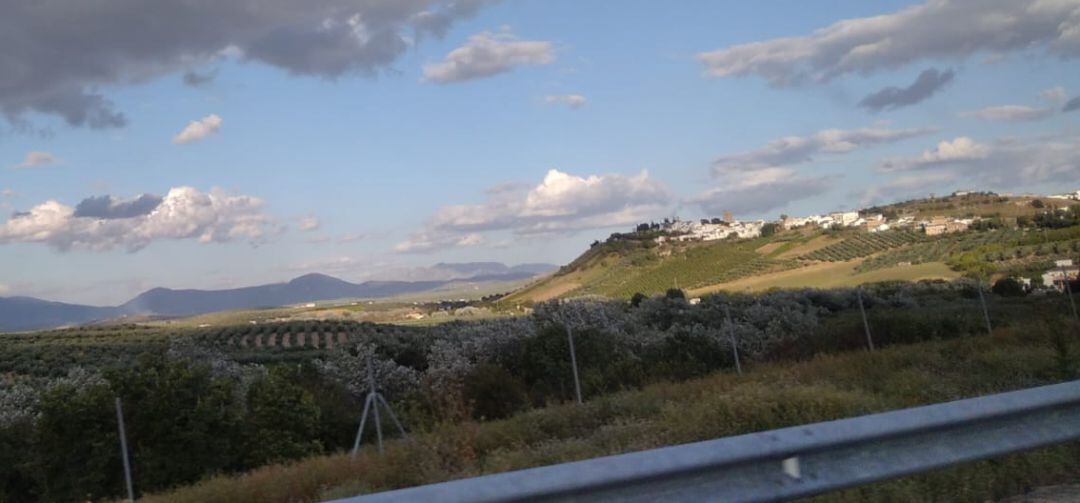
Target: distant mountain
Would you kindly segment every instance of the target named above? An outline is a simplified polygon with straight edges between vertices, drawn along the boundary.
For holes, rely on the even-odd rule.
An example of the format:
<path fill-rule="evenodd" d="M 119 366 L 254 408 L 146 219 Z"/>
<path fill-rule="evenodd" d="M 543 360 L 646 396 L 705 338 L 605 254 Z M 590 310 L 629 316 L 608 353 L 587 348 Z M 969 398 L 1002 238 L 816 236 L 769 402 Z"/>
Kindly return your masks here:
<path fill-rule="evenodd" d="M 135 314 L 147 314 L 173 316 L 185 316 L 218 311 L 271 307 L 310 302 L 349 298 L 375 298 L 427 291 L 443 285 L 445 281 L 423 281 L 409 282 L 375 281 L 356 284 L 321 274 L 308 274 L 284 283 L 223 290 L 176 290 L 164 288 L 156 288 L 143 293 L 119 307 L 125 312 Z"/>
<path fill-rule="evenodd" d="M 122 314 L 121 310 L 115 307 L 99 307 L 79 305 L 48 301 L 29 297 L 0 297 L 0 331 L 19 331 L 86 323 L 113 318 Z"/>
<path fill-rule="evenodd" d="M 514 275 L 519 279 L 552 272 L 558 269 L 557 265 L 539 263 L 510 266 L 499 262 L 466 262 L 464 263 L 438 263 L 428 267 L 407 267 L 385 270 L 372 278 L 382 280 L 410 281 L 459 280 L 475 280 L 479 278 Z"/>
<path fill-rule="evenodd" d="M 532 264 L 510 267 L 497 263 L 472 263 L 468 264 L 440 264 L 432 268 L 455 271 L 452 275 L 413 281 L 369 281 L 353 283 L 322 274 L 307 274 L 287 282 L 232 289 L 214 290 L 153 288 L 117 307 L 99 307 L 60 303 L 25 297 L 0 298 L 0 332 L 42 329 L 99 321 L 127 315 L 187 316 L 219 311 L 260 308 L 348 298 L 380 298 L 431 291 L 451 283 L 470 282 L 501 282 L 527 279 L 554 269 L 554 265 Z"/>

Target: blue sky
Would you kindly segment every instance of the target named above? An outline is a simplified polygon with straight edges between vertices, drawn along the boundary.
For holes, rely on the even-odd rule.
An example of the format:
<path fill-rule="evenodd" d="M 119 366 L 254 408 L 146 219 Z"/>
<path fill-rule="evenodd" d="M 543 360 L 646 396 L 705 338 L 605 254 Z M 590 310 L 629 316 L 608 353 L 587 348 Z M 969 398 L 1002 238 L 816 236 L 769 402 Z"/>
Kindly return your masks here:
<path fill-rule="evenodd" d="M 410 0 L 382 13 L 378 1 L 327 2 L 270 14 L 187 9 L 176 24 L 222 18 L 220 31 L 162 33 L 131 28 L 162 13 L 105 8 L 79 17 L 12 7 L 1 32 L 38 24 L 56 31 L 25 33 L 20 46 L 0 57 L 0 293 L 97 304 L 119 303 L 152 286 L 218 288 L 285 280 L 306 272 L 323 272 L 352 280 L 392 276 L 406 268 L 446 261 L 567 262 L 592 241 L 643 219 L 710 216 L 728 208 L 744 219 L 816 213 L 962 188 L 1050 192 L 1080 189 L 1078 113 L 1063 111 L 1079 92 L 1080 2 L 1061 2 L 1049 13 L 1026 1 L 835 2 L 618 2 Z M 136 215 L 124 214 L 131 199 L 145 193 L 158 205 Z M 858 103 L 890 86 L 885 108 L 875 111 Z M 446 32 L 425 29 L 419 20 L 433 12 L 445 16 Z M 340 47 L 309 41 L 351 26 Z M 104 210 L 76 209 L 87 197 L 108 195 Z M 380 33 L 405 48 L 385 53 L 372 42 Z M 929 69 L 941 80 L 924 90 L 913 84 Z M 202 130 L 177 141 L 188 124 L 210 118 Z M 183 83 L 186 71 L 210 77 L 197 87 Z M 827 29 L 842 20 L 852 20 L 852 35 Z M 90 25 L 119 33 L 101 41 Z M 70 51 L 72 63 L 40 57 Z M 56 38 L 75 41 L 57 50 Z"/>

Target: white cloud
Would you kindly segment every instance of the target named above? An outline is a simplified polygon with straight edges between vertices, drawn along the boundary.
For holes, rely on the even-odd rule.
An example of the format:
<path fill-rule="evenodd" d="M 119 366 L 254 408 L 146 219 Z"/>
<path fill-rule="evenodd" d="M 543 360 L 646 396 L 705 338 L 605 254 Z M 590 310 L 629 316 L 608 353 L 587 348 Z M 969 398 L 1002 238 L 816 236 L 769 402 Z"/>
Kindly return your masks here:
<path fill-rule="evenodd" d="M 321 222 L 316 216 L 308 216 L 302 217 L 299 221 L 298 226 L 300 230 L 305 232 L 309 232 L 317 230 L 321 227 Z"/>
<path fill-rule="evenodd" d="M 553 43 L 545 41 L 530 41 L 520 40 L 507 30 L 496 33 L 484 32 L 471 36 L 466 44 L 451 51 L 442 62 L 424 65 L 423 72 L 425 80 L 441 84 L 461 82 L 491 76 L 510 71 L 516 67 L 530 65 L 545 65 L 556 61 Z"/>
<path fill-rule="evenodd" d="M 587 100 L 584 96 L 577 94 L 568 94 L 566 95 L 549 95 L 545 97 L 545 103 L 552 105 L 563 105 L 573 109 L 578 109 L 583 107 L 587 104 Z"/>
<path fill-rule="evenodd" d="M 886 160 L 878 167 L 882 172 L 917 170 L 924 170 L 919 176 L 945 176 L 939 173 L 948 173 L 956 179 L 963 179 L 982 187 L 1009 191 L 1044 183 L 1073 183 L 1080 178 L 1080 135 L 1061 134 L 1027 139 L 1017 138 L 1005 138 L 987 143 L 980 143 L 968 137 L 962 137 L 942 142 L 935 148 L 927 150 L 916 156 Z"/>
<path fill-rule="evenodd" d="M 122 248 L 135 252 L 158 240 L 195 239 L 203 243 L 247 240 L 257 244 L 277 229 L 277 225 L 264 213 L 262 200 L 248 196 L 228 194 L 219 188 L 205 193 L 190 187 L 177 187 L 170 190 L 153 210 L 145 214 L 124 218 L 101 218 L 76 216 L 76 209 L 54 200 L 46 201 L 25 212 L 16 214 L 0 227 L 0 245 L 16 243 L 43 243 L 58 250 L 81 249 L 99 251 Z"/>
<path fill-rule="evenodd" d="M 171 141 L 175 144 L 185 144 L 201 140 L 218 132 L 222 124 L 222 118 L 215 114 L 211 114 L 199 120 L 192 121 L 179 133 Z"/>
<path fill-rule="evenodd" d="M 444 206 L 433 215 L 423 229 L 395 247 L 397 252 L 419 252 L 451 247 L 476 246 L 485 242 L 482 232 L 510 231 L 518 235 L 533 235 L 571 233 L 579 230 L 625 226 L 657 215 L 669 206 L 672 196 L 665 186 L 645 172 L 632 176 L 613 174 L 576 176 L 553 169 L 548 171 L 543 181 L 534 187 L 522 189 L 512 185 L 500 186 L 500 190 L 489 191 L 489 199 L 481 204 Z"/>
<path fill-rule="evenodd" d="M 961 114 L 963 116 L 976 118 L 987 121 L 1009 121 L 1014 122 L 1039 120 L 1048 117 L 1054 113 L 1054 108 L 1036 108 L 1028 106 L 1014 105 L 1003 105 L 1001 106 L 994 106 L 971 112 L 965 112 Z"/>
<path fill-rule="evenodd" d="M 947 60 L 962 60 L 977 53 L 1003 53 L 1041 48 L 1054 55 L 1070 59 L 1080 55 L 1080 4 L 1073 0 L 931 0 L 890 14 L 839 21 L 807 36 L 787 37 L 743 44 L 698 54 L 698 59 L 705 67 L 707 74 L 716 77 L 758 75 L 777 87 L 822 82 L 850 73 L 869 74 L 877 71 L 893 69 L 924 59 Z"/>
<path fill-rule="evenodd" d="M 951 141 L 942 141 L 933 149 L 924 150 L 920 156 L 912 158 L 889 159 L 883 162 L 881 166 L 883 170 L 890 171 L 922 168 L 936 165 L 961 163 L 986 158 L 989 152 L 989 148 L 968 137 L 958 137 Z"/>
<path fill-rule="evenodd" d="M 735 171 L 760 170 L 765 168 L 787 166 L 812 161 L 816 154 L 841 154 L 874 145 L 891 143 L 932 133 L 934 129 L 925 128 L 909 129 L 891 129 L 874 127 L 848 130 L 834 129 L 826 129 L 809 136 L 790 136 L 774 140 L 759 149 L 737 154 L 722 156 L 715 160 L 713 166 L 714 176 Z"/>
<path fill-rule="evenodd" d="M 13 167 L 19 169 L 42 167 L 58 164 L 61 161 L 51 153 L 43 151 L 29 151 L 26 155 L 23 161 Z"/>

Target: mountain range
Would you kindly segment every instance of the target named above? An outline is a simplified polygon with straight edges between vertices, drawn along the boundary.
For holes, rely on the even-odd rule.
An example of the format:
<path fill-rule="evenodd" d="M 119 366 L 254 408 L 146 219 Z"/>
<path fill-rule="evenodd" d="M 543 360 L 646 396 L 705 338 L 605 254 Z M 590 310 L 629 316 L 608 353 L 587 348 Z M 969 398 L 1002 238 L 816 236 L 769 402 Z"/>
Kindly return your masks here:
<path fill-rule="evenodd" d="M 231 289 L 213 290 L 155 288 L 142 293 L 125 303 L 117 306 L 101 307 L 56 302 L 28 297 L 0 297 L 0 332 L 34 330 L 81 324 L 131 315 L 174 316 L 188 316 L 219 311 L 272 307 L 311 302 L 351 298 L 384 298 L 398 295 L 430 291 L 454 282 L 465 281 L 475 283 L 501 282 L 527 279 L 553 271 L 557 266 L 546 264 L 524 264 L 510 267 L 493 261 L 455 264 L 439 264 L 427 269 L 444 272 L 438 275 L 432 274 L 427 280 L 375 280 L 353 283 L 323 274 L 307 274 L 286 282 Z"/>

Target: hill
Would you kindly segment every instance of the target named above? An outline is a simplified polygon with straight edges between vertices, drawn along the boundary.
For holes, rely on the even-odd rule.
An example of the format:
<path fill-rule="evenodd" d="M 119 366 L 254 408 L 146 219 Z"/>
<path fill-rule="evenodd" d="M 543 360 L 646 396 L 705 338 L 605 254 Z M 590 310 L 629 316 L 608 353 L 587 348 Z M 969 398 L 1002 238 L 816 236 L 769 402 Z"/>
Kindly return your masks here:
<path fill-rule="evenodd" d="M 0 297 L 0 331 L 19 331 L 86 323 L 115 317 L 120 315 L 122 310 L 115 307 L 98 307 L 54 302 L 28 297 Z"/>
<path fill-rule="evenodd" d="M 969 195 L 922 199 L 863 209 L 859 216 L 882 215 L 890 222 L 907 221 L 906 225 L 872 233 L 861 227 L 834 227 L 827 229 L 812 225 L 785 230 L 778 223 L 763 236 L 746 239 L 693 240 L 679 241 L 678 235 L 655 229 L 614 234 L 603 242 L 595 242 L 586 252 L 551 276 L 507 297 L 503 302 L 508 305 L 528 304 L 555 298 L 597 295 L 612 298 L 629 298 L 636 293 L 652 295 L 677 287 L 696 295 L 717 291 L 751 291 L 776 288 L 852 286 L 869 282 L 956 278 L 964 274 L 986 276 L 1006 274 L 1037 278 L 1057 258 L 1080 258 L 1080 227 L 1075 220 L 1077 211 L 1067 212 L 1073 220 L 1051 217 L 1058 207 L 1068 207 L 1076 202 L 1056 200 L 1047 203 L 1032 197 L 1009 197 L 979 193 Z M 914 222 L 935 218 L 964 219 L 973 221 L 967 231 L 928 235 Z"/>
<path fill-rule="evenodd" d="M 26 297 L 0 298 L 0 332 L 44 329 L 107 320 L 125 316 L 158 316 L 175 317 L 244 309 L 254 309 L 350 298 L 376 299 L 429 292 L 450 291 L 464 282 L 471 284 L 499 284 L 530 279 L 553 267 L 540 264 L 527 264 L 511 267 L 502 264 L 487 263 L 452 265 L 458 268 L 458 273 L 454 278 L 423 281 L 371 281 L 352 283 L 323 274 L 307 274 L 286 282 L 231 289 L 215 290 L 156 288 L 149 290 L 118 306 L 101 307 L 61 303 Z M 439 264 L 448 269 L 452 264 Z"/>

